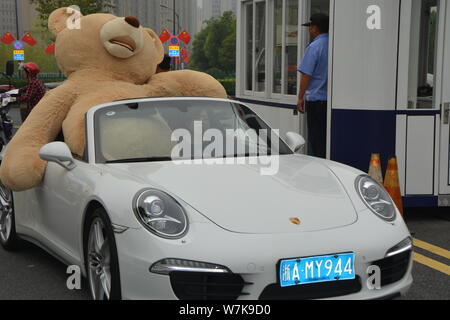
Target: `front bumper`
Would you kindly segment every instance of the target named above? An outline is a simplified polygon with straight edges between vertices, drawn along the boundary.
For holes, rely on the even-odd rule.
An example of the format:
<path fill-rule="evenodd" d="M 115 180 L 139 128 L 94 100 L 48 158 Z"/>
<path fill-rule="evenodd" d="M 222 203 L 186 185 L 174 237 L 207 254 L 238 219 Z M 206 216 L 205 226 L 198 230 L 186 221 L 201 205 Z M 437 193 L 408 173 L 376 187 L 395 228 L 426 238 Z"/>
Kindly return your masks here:
<path fill-rule="evenodd" d="M 174 258 L 213 263 L 227 267 L 232 273 L 240 276 L 245 283 L 241 291 L 247 295 L 238 295 L 239 300 L 258 300 L 268 287 L 277 283 L 277 274 L 276 267 L 279 260 L 294 257 L 316 256 L 353 251 L 356 255 L 355 268 L 362 288 L 354 293 L 329 297 L 326 299 L 380 299 L 406 293 L 412 284 L 412 260 L 410 257 L 405 275 L 398 281 L 384 286 L 379 290 L 370 290 L 366 284 L 368 279 L 367 270 L 374 262 L 384 259 L 388 250 L 410 235 L 403 221 L 399 220 L 392 224 L 381 221 L 370 212 L 361 215 L 358 223 L 343 228 L 316 232 L 289 234 L 240 234 L 227 231 L 211 223 L 192 223 L 188 235 L 180 240 L 167 240 L 156 237 L 144 229 L 131 229 L 122 234 L 117 234 L 116 238 L 121 276 L 122 294 L 124 299 L 142 300 L 147 299 L 166 300 L 179 299 L 173 290 L 170 277 L 149 272 L 149 268 L 156 262 L 166 258 Z M 284 299 L 296 299 L 289 296 Z"/>

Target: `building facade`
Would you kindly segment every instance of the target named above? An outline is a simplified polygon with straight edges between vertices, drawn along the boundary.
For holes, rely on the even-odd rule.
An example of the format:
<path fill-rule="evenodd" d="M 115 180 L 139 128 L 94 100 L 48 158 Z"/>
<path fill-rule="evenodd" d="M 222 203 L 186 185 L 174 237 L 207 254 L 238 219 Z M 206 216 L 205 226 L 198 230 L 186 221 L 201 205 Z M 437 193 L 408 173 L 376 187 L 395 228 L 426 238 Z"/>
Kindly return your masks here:
<path fill-rule="evenodd" d="M 37 11 L 35 10 L 35 6 L 30 4 L 29 0 L 2 0 L 0 3 L 0 37 L 4 35 L 7 32 L 11 32 L 15 38 L 21 38 L 23 34 L 30 31 L 33 27 L 35 22 L 38 15 Z"/>
<path fill-rule="evenodd" d="M 228 11 L 232 11 L 236 16 L 237 10 L 237 5 L 238 1 L 236 0 L 222 0 L 221 2 L 220 0 L 221 9 L 220 7 L 221 13 Z"/>
<path fill-rule="evenodd" d="M 172 33 L 178 33 L 185 29 L 193 35 L 195 35 L 198 31 L 198 13 L 197 0 L 157 0 L 153 1 L 143 0 L 114 0 L 113 3 L 115 6 L 113 13 L 119 16 L 134 16 L 138 18 L 143 25 L 152 29 L 159 34 L 164 29 L 168 30 Z M 175 5 L 175 31 L 174 28 L 174 3 Z"/>
<path fill-rule="evenodd" d="M 19 10 L 19 29 L 21 32 L 21 34 L 23 34 L 30 31 L 35 27 L 37 20 L 38 16 L 38 12 L 36 10 L 36 6 L 35 4 L 31 4 L 29 0 L 18 0 Z"/>
<path fill-rule="evenodd" d="M 237 98 L 246 102 L 273 127 L 279 129 L 282 134 L 292 131 L 307 136 L 306 115 L 295 115 L 300 75 L 296 70 L 310 41 L 308 30 L 300 25 L 308 21 L 312 13 L 325 12 L 330 14 L 330 34 L 327 141 L 328 158 L 351 166 L 367 172 L 371 153 L 381 153 L 384 170 L 389 157 L 398 156 L 400 183 L 406 206 L 450 206 L 450 134 L 449 125 L 450 103 L 450 36 L 450 1 L 444 0 L 240 0 L 238 4 L 237 75 Z"/>
<path fill-rule="evenodd" d="M 200 31 L 205 21 L 209 20 L 213 18 L 218 18 L 223 15 L 224 12 L 228 11 L 232 11 L 236 16 L 237 12 L 237 8 L 238 0 L 197 0 L 198 12 L 198 17 L 200 18 L 198 22 L 198 28 Z"/>
<path fill-rule="evenodd" d="M 0 34 L 2 35 L 7 32 L 11 32 L 17 38 L 17 27 L 16 10 L 19 10 L 16 6 L 16 0 L 5 0 L 0 2 Z"/>

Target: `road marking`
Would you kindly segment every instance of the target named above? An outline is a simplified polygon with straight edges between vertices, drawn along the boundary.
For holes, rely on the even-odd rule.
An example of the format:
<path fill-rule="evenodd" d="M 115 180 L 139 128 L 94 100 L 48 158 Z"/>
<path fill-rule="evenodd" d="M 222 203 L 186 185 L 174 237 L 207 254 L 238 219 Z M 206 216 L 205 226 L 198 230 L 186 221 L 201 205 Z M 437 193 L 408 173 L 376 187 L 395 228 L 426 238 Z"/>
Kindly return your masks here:
<path fill-rule="evenodd" d="M 424 265 L 441 272 L 447 275 L 450 275 L 450 266 L 447 265 L 422 255 L 414 252 L 413 256 L 415 261 L 419 263 Z"/>
<path fill-rule="evenodd" d="M 19 129 L 21 127 L 19 126 L 14 126 L 14 129 Z"/>
<path fill-rule="evenodd" d="M 428 243 L 414 238 L 413 241 L 414 246 L 428 251 L 435 254 L 443 257 L 447 259 L 450 259 L 450 251 Z"/>

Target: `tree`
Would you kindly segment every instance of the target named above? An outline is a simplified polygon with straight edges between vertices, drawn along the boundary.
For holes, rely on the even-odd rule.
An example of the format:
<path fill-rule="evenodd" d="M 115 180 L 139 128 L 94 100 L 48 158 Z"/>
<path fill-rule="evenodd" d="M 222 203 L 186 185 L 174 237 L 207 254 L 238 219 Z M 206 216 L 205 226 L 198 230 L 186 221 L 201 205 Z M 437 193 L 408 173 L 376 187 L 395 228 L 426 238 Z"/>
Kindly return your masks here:
<path fill-rule="evenodd" d="M 231 11 L 223 13 L 223 16 L 217 19 L 212 19 L 206 22 L 206 26 L 198 33 L 194 41 L 193 46 L 192 64 L 191 65 L 194 69 L 206 72 L 213 70 L 216 72 L 235 72 L 236 54 L 236 19 Z"/>
<path fill-rule="evenodd" d="M 81 12 L 85 15 L 102 12 L 109 11 L 107 10 L 115 7 L 111 0 L 28 0 L 33 4 L 37 5 L 36 11 L 39 12 L 39 17 L 43 26 L 47 26 L 47 22 L 50 14 L 55 10 L 62 7 L 68 7 L 76 5 L 80 8 Z"/>
<path fill-rule="evenodd" d="M 221 47 L 219 50 L 219 62 L 225 72 L 234 72 L 236 67 L 236 24 L 234 24 L 232 33 L 227 36 L 223 42 Z"/>
<path fill-rule="evenodd" d="M 194 69 L 201 71 L 205 71 L 209 68 L 209 64 L 208 59 L 205 54 L 204 48 L 206 39 L 209 33 L 209 25 L 208 25 L 197 34 L 193 43 L 192 61 L 191 66 Z"/>

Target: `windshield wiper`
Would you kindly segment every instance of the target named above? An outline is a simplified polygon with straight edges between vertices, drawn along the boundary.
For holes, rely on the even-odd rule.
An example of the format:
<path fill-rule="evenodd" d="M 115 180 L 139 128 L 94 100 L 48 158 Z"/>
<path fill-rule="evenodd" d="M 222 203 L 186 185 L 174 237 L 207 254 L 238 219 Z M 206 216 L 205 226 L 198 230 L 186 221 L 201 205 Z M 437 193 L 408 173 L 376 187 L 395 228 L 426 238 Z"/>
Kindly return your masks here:
<path fill-rule="evenodd" d="M 155 162 L 172 161 L 172 158 L 170 157 L 154 157 L 150 158 L 132 158 L 128 159 L 112 160 L 104 162 L 107 164 L 124 163 L 128 163 L 147 162 Z"/>

